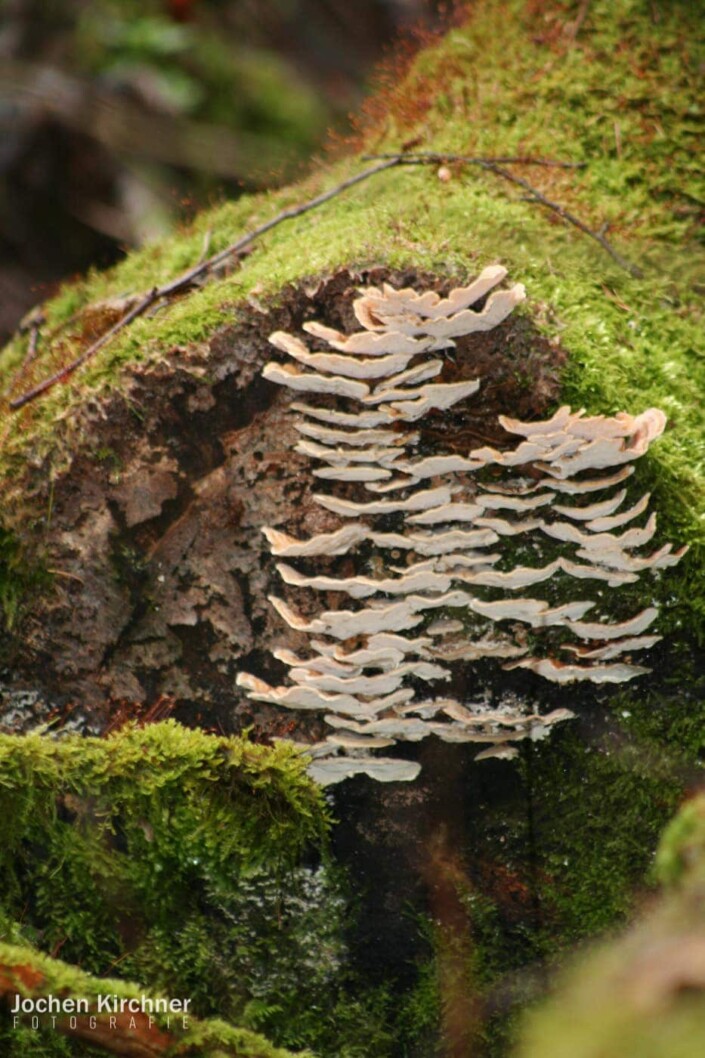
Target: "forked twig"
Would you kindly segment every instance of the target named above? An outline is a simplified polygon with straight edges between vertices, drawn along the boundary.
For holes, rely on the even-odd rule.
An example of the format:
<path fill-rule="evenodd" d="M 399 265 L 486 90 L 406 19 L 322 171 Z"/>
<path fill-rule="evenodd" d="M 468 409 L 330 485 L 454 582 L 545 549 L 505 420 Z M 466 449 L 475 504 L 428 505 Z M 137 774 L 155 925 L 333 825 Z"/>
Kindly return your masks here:
<path fill-rule="evenodd" d="M 343 181 L 327 191 L 299 205 L 285 209 L 226 247 L 165 284 L 154 288 L 144 296 L 81 354 L 70 363 L 9 403 L 11 410 L 18 410 L 64 381 L 127 326 L 159 301 L 182 292 L 230 258 L 237 257 L 259 237 L 285 221 L 298 217 L 322 205 L 348 189 L 384 171 L 399 166 L 449 164 L 457 163 L 479 167 L 525 189 L 533 200 L 549 209 L 599 243 L 617 263 L 635 277 L 643 276 L 641 270 L 618 253 L 601 231 L 596 232 L 559 204 L 550 200 L 525 180 L 503 167 L 508 164 L 526 164 L 569 169 L 585 167 L 585 162 L 565 162 L 528 156 L 502 157 L 478 157 L 428 152 L 367 155 L 368 160 L 379 159 L 378 163 Z"/>
<path fill-rule="evenodd" d="M 480 156 L 471 156 L 427 151 L 395 153 L 391 152 L 367 155 L 362 155 L 362 160 L 388 159 L 399 158 L 402 165 L 405 159 L 409 165 L 413 161 L 419 164 L 449 164 L 460 163 L 478 165 L 513 164 L 519 164 L 568 169 L 578 169 L 587 167 L 587 162 L 571 162 L 527 156 L 500 156 L 496 157 Z"/>
<path fill-rule="evenodd" d="M 577 217 L 559 204 L 549 199 L 524 179 L 495 164 L 490 164 L 485 167 L 504 179 L 524 188 L 531 195 L 533 200 L 553 211 L 563 219 L 593 239 L 624 269 L 635 278 L 643 278 L 644 273 L 638 266 L 621 255 L 605 237 L 601 230 L 597 231 L 593 230 Z"/>
<path fill-rule="evenodd" d="M 581 168 L 587 163 L 568 163 L 530 157 L 498 158 L 487 158 L 426 152 L 397 156 L 400 164 L 408 165 L 451 164 L 457 163 L 472 165 L 493 173 L 503 179 L 523 188 L 530 196 L 529 201 L 534 201 L 553 211 L 564 220 L 598 242 L 607 253 L 624 269 L 636 278 L 643 278 L 643 272 L 639 267 L 622 256 L 606 238 L 601 230 L 595 231 L 561 205 L 549 199 L 525 179 L 504 168 L 505 164 L 527 164 L 565 168 Z M 386 157 L 385 155 L 367 157 Z"/>

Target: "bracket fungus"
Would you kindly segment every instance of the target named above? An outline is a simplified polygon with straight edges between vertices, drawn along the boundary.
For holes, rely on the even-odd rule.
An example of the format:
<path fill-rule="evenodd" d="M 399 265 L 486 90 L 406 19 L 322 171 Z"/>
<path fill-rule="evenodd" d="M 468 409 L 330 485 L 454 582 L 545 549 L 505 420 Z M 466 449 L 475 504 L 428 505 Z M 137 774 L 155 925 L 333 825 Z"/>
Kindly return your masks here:
<path fill-rule="evenodd" d="M 272 526 L 263 529 L 274 557 L 296 561 L 276 564 L 280 578 L 291 591 L 347 595 L 354 608 L 306 607 L 307 617 L 283 597 L 269 600 L 287 626 L 310 637 L 308 657 L 282 647 L 274 656 L 290 670 L 288 686 L 272 686 L 244 671 L 237 679 L 251 698 L 298 710 L 318 710 L 331 732 L 317 743 L 305 746 L 312 776 L 325 785 L 361 773 L 383 781 L 413 780 L 420 765 L 373 752 L 433 735 L 445 741 L 486 744 L 477 757 L 513 758 L 516 740 L 543 738 L 553 725 L 573 716 L 567 708 L 541 714 L 510 695 L 497 706 L 438 697 L 416 698 L 419 684 L 443 684 L 452 674 L 452 664 L 492 659 L 507 670 L 521 668 L 553 683 L 620 683 L 650 671 L 630 655 L 651 648 L 660 637 L 646 633 L 658 614 L 654 606 L 616 623 L 601 615 L 595 598 L 570 598 L 572 581 L 590 581 L 613 588 L 677 563 L 683 552 L 664 546 L 650 554 L 631 554 L 649 543 L 656 530 L 655 513 L 642 525 L 631 524 L 648 510 L 649 495 L 627 499 L 631 465 L 665 429 L 665 415 L 653 407 L 638 415 L 590 416 L 563 406 L 546 421 L 526 422 L 499 415 L 499 426 L 519 440 L 503 449 L 488 446 L 465 452 L 420 449 L 420 432 L 411 425 L 482 394 L 482 378 L 445 382 L 441 352 L 455 347 L 457 338 L 497 328 L 526 297 L 522 284 L 495 290 L 507 274 L 502 266 L 490 266 L 472 282 L 442 298 L 436 291 L 397 290 L 388 284 L 364 289 L 352 306 L 362 331 L 347 335 L 315 321 L 303 325 L 317 347 L 283 331 L 271 335 L 271 345 L 294 362 L 268 362 L 263 373 L 271 382 L 320 399 L 290 404 L 299 438 L 295 450 L 313 460 L 312 474 L 326 491 L 313 493 L 313 503 L 341 520 L 338 528 L 299 540 Z M 538 565 L 512 565 L 510 545 L 527 541 L 539 558 Z M 524 593 L 535 584 L 562 590 L 543 600 Z M 361 558 L 375 548 L 374 577 Z M 522 627 L 532 630 L 533 655 Z M 557 648 L 551 629 L 561 630 Z M 402 551 L 406 565 L 393 565 Z"/>

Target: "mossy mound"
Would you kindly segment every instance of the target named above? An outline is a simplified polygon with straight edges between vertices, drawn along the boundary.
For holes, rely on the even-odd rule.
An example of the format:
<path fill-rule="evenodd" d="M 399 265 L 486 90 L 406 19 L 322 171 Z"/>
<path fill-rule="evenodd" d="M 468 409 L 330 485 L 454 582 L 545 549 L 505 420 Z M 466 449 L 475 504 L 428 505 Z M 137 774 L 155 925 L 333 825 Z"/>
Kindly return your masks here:
<path fill-rule="evenodd" d="M 703 745 L 702 675 L 694 646 L 703 638 L 704 476 L 702 457 L 704 368 L 700 352 L 704 287 L 701 211 L 705 194 L 691 155 L 703 114 L 698 85 L 705 57 L 698 12 L 688 5 L 599 0 L 587 5 L 485 1 L 440 43 L 422 53 L 400 83 L 382 95 L 383 117 L 372 115 L 360 152 L 395 150 L 410 142 L 420 150 L 498 157 L 533 156 L 585 163 L 579 170 L 516 163 L 507 167 L 600 233 L 643 273 L 639 278 L 618 265 L 596 241 L 481 167 L 452 163 L 441 181 L 434 166 L 395 167 L 265 234 L 238 265 L 127 327 L 78 374 L 7 419 L 0 464 L 6 491 L 5 520 L 25 537 L 25 580 L 20 583 L 17 535 L 8 538 L 5 584 L 32 592 L 41 546 L 57 524 L 54 493 L 67 509 L 65 484 L 87 467 L 106 495 L 129 470 L 121 450 L 94 451 L 102 415 L 115 416 L 128 447 L 143 443 L 161 474 L 170 474 L 189 400 L 196 420 L 211 397 L 223 437 L 236 437 L 243 535 L 251 530 L 246 514 L 264 491 L 280 504 L 279 481 L 298 472 L 283 414 L 266 431 L 252 425 L 261 410 L 278 406 L 258 374 L 274 326 L 296 327 L 341 293 L 335 284 L 378 269 L 461 280 L 497 260 L 529 291 L 525 315 L 544 340 L 566 351 L 554 397 L 595 414 L 662 406 L 672 425 L 638 468 L 639 487 L 651 489 L 663 539 L 692 546 L 679 567 L 647 587 L 662 607 L 661 629 L 671 637 L 652 657 L 657 672 L 649 684 L 618 695 L 569 696 L 582 719 L 544 744 L 525 748 L 519 769 L 494 761 L 477 767 L 453 750 L 462 789 L 456 802 L 460 862 L 471 879 L 476 978 L 491 997 L 504 975 L 535 968 L 627 915 L 645 887 L 657 833 L 700 768 Z M 69 286 L 45 310 L 56 336 L 13 384 L 12 397 L 79 355 L 125 309 L 125 300 L 172 278 L 198 261 L 207 231 L 214 253 L 278 212 L 324 192 L 369 163 L 350 158 L 321 169 L 305 184 L 205 213 L 176 238 L 132 256 L 117 269 Z M 233 498 L 217 476 L 223 457 L 204 452 L 208 430 L 187 438 L 196 489 L 165 501 L 164 513 L 118 541 L 133 548 L 122 568 L 126 597 L 145 579 L 142 563 L 201 502 L 235 536 Z M 366 829 L 369 862 L 380 862 L 391 823 L 370 836 L 383 811 L 398 824 L 397 845 L 413 845 L 420 832 L 413 791 L 397 796 L 407 815 L 399 824 L 392 793 L 378 796 L 376 817 L 366 811 L 377 796 L 350 782 L 340 798 L 342 823 L 359 849 Z M 228 649 L 264 664 L 266 572 L 250 546 L 253 634 L 246 644 L 238 626 Z M 405 1009 L 426 1028 L 444 1007 L 428 965 Z M 165 441 L 150 435 L 151 398 L 159 388 L 179 421 Z M 9 382 L 25 355 L 20 338 L 4 353 L 0 369 Z M 454 789 L 445 757 L 434 772 L 445 785 L 439 805 L 449 812 Z M 409 861 L 399 857 L 386 867 L 390 893 Z M 365 915 L 376 901 L 379 922 L 392 911 L 372 885 Z M 214 647 L 206 636 L 184 652 L 188 664 Z M 280 493 L 298 514 L 308 495 L 295 490 Z M 145 612 L 154 625 L 157 596 L 144 594 Z M 224 680 L 219 709 L 230 709 L 231 683 Z M 63 565 L 53 577 L 78 575 Z M 500 1053 L 496 1035 L 487 1053 Z"/>
<path fill-rule="evenodd" d="M 202 1044 L 205 1053 L 218 1053 L 218 1041 L 242 1055 L 280 1055 L 274 1044 L 298 1050 L 310 1046 L 319 1054 L 364 1058 L 370 1043 L 380 1055 L 388 1052 L 384 993 L 370 991 L 351 971 L 345 936 L 349 923 L 348 898 L 342 874 L 327 860 L 323 846 L 329 819 L 320 789 L 307 778 L 302 759 L 290 746 L 265 747 L 237 738 L 222 738 L 168 721 L 139 728 L 130 725 L 106 738 L 0 736 L 0 832 L 1 836 L 0 965 L 28 963 L 47 980 L 24 994 L 135 995 L 142 991 L 190 998 L 189 1012 L 197 1019 L 222 1019 L 218 1026 L 207 1020 L 177 1034 L 182 1051 Z M 25 1018 L 16 1032 L 6 1012 L 0 1022 L 3 1053 L 25 1057 L 34 1038 L 41 1054 L 83 1053 L 50 1030 L 38 1036 Z M 62 963 L 43 957 L 61 952 Z"/>

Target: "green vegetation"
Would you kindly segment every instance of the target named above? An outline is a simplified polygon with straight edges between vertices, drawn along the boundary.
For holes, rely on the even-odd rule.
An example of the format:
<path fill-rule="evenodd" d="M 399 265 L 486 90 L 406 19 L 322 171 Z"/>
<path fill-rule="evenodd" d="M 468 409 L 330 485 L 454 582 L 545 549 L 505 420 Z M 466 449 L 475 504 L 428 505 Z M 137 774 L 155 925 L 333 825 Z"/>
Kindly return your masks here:
<path fill-rule="evenodd" d="M 420 149 L 478 155 L 528 154 L 587 163 L 579 171 L 525 166 L 514 170 L 608 238 L 645 273 L 638 279 L 621 269 L 597 244 L 486 172 L 454 165 L 449 183 L 427 167 L 391 170 L 265 236 L 238 268 L 126 329 L 77 376 L 9 420 L 0 463 L 15 518 L 22 513 L 21 489 L 30 459 L 57 474 L 83 441 L 80 412 L 86 401 L 121 390 L 134 364 L 151 365 L 245 317 L 248 294 L 281 301 L 288 286 L 342 267 L 413 267 L 461 278 L 498 259 L 528 288 L 527 314 L 569 353 L 561 398 L 594 414 L 661 406 L 672 424 L 639 467 L 640 485 L 652 490 L 663 538 L 692 545 L 688 557 L 653 588 L 666 612 L 661 629 L 680 639 L 658 679 L 610 698 L 610 732 L 599 712 L 522 751 L 519 778 L 531 806 L 530 820 L 522 796 L 481 797 L 462 852 L 473 880 L 466 900 L 474 932 L 473 975 L 487 991 L 522 967 L 536 968 L 624 920 L 649 885 L 657 835 L 700 768 L 705 736 L 702 678 L 687 645 L 705 632 L 705 465 L 703 458 L 705 366 L 701 350 L 704 282 L 701 215 L 705 192 L 692 150 L 703 119 L 698 85 L 705 65 L 700 13 L 694 4 L 649 5 L 639 0 L 594 0 L 575 39 L 565 29 L 580 7 L 484 0 L 466 24 L 420 56 L 406 77 L 381 97 L 386 116 L 366 129 L 364 149 L 388 150 L 421 135 Z M 119 736 L 134 755 L 123 778 L 105 763 L 108 743 L 24 741 L 8 758 L 9 792 L 20 807 L 4 813 L 8 914 L 22 921 L 21 936 L 106 973 L 106 959 L 161 988 L 182 980 L 200 993 L 205 1014 L 211 994 L 231 1005 L 225 1013 L 292 1047 L 304 1043 L 338 1055 L 385 1054 L 392 1019 L 383 994 L 363 996 L 360 1007 L 345 999 L 334 936 L 343 914 L 335 879 L 329 876 L 301 919 L 292 910 L 289 955 L 265 971 L 262 966 L 278 947 L 274 909 L 315 883 L 316 873 L 289 874 L 280 894 L 270 869 L 320 831 L 320 811 L 291 756 L 278 749 L 285 800 L 296 790 L 296 825 L 281 815 L 273 833 L 254 778 L 233 831 L 223 821 L 232 801 L 202 800 L 206 779 L 183 810 L 169 800 L 193 788 L 174 777 L 148 795 L 134 779 L 143 765 L 142 731 Z M 66 288 L 47 308 L 50 328 L 112 295 L 144 292 L 197 262 L 208 231 L 214 253 L 263 220 L 332 186 L 367 163 L 349 159 L 328 167 L 297 187 L 220 206 L 169 240 L 132 255 L 118 268 Z M 653 1020 L 630 1022 L 629 1036 L 616 1034 L 621 1013 L 610 991 L 621 956 L 607 955 L 572 986 L 576 1004 L 538 1022 L 522 1057 L 693 1058 L 703 1050 L 697 997 L 683 995 L 676 1035 L 658 1038 Z M 399 1010 L 397 1041 L 432 1037 L 442 1006 L 431 956 Z M 673 824 L 659 857 L 662 878 L 677 879 L 687 862 L 680 835 L 699 843 L 700 808 Z M 46 376 L 86 347 L 80 320 L 40 355 L 27 384 Z M 327 940 L 310 987 L 328 989 L 323 1011 L 304 997 L 291 968 L 322 929 Z M 0 375 L 8 379 L 25 354 L 19 339 L 0 358 Z M 79 910 L 99 897 L 107 914 L 88 924 Z M 192 907 L 179 930 L 173 928 L 174 907 Z M 126 920 L 138 928 L 128 944 L 119 932 Z M 256 981 L 275 979 L 275 995 L 257 990 Z M 29 914 L 19 897 L 29 884 L 33 896 Z M 504 1048 L 497 1033 L 487 1050 Z"/>
<path fill-rule="evenodd" d="M 168 721 L 141 728 L 130 726 L 105 738 L 0 736 L 0 941 L 52 953 L 96 976 L 116 975 L 167 995 L 191 997 L 197 1017 L 222 1018 L 249 1031 L 263 1033 L 279 1046 L 314 1049 L 320 1056 L 367 1058 L 371 1046 L 380 1057 L 389 1052 L 385 990 L 371 990 L 353 974 L 344 937 L 349 927 L 349 901 L 343 876 L 319 857 L 329 820 L 321 792 L 307 777 L 300 756 L 286 744 L 270 748 L 237 738 L 221 738 Z M 0 1025 L 10 1055 L 26 1058 L 25 1038 Z M 66 1044 L 55 1034 L 49 1034 L 40 1053 L 60 1058 Z M 316 853 L 312 866 L 301 862 L 305 851 Z M 101 982 L 94 982 L 88 995 L 100 990 Z"/>
<path fill-rule="evenodd" d="M 143 988 L 116 978 L 97 978 L 63 962 L 42 955 L 30 947 L 0 943 L 0 964 L 3 968 L 2 981 L 3 993 L 16 992 L 23 996 L 52 995 L 63 999 L 87 999 L 90 1013 L 96 1013 L 98 996 L 113 996 L 118 1003 L 122 1000 L 140 1000 L 145 993 Z M 140 1025 L 145 1045 L 149 1045 L 160 1030 L 167 1033 L 172 1040 L 169 1054 L 193 1053 L 195 1046 L 204 1058 L 225 1058 L 229 1054 L 241 1058 L 292 1058 L 289 1052 L 273 1046 L 263 1037 L 245 1029 L 240 1029 L 218 1020 L 197 1021 L 187 1017 L 185 1027 L 181 1016 L 154 1013 L 151 1027 Z M 46 1017 L 41 1019 L 43 1031 L 31 1028 L 30 1017 L 20 1015 L 20 1024 L 16 1027 L 0 1026 L 0 1039 L 4 1054 L 21 1058 L 64 1058 L 89 1058 L 107 1053 L 101 1048 L 94 1048 L 74 1039 L 70 1041 L 63 1038 Z M 118 1023 L 124 1025 L 130 1018 L 120 1016 Z M 80 1016 L 82 1024 L 89 1021 L 88 1016 Z M 67 1019 L 57 1016 L 56 1020 L 59 1025 Z"/>
<path fill-rule="evenodd" d="M 563 976 L 552 998 L 525 1018 L 516 1055 L 520 1058 L 553 1058 L 567 1053 L 580 1058 L 698 1058 L 704 1048 L 702 951 L 705 935 L 702 913 L 703 899 L 703 798 L 701 794 L 685 805 L 665 830 L 657 855 L 658 870 L 666 886 L 664 895 L 623 936 L 578 959 L 572 969 Z"/>
<path fill-rule="evenodd" d="M 22 543 L 16 533 L 0 526 L 0 629 L 4 626 L 9 632 L 15 624 L 24 602 L 36 592 L 46 589 L 52 578 L 40 558 L 35 554 L 30 558 L 26 557 Z"/>
<path fill-rule="evenodd" d="M 196 1016 L 225 1019 L 223 1042 L 247 1041 L 257 1031 L 281 1046 L 313 1049 L 322 1056 L 358 1058 L 389 1053 L 388 998 L 383 990 L 371 990 L 352 973 L 344 936 L 350 924 L 345 880 L 330 864 L 302 865 L 302 853 L 320 848 L 329 820 L 320 789 L 307 778 L 300 756 L 284 743 L 272 749 L 235 738 L 221 738 L 168 721 L 143 728 L 127 727 L 105 739 L 0 735 L 0 960 L 10 945 L 30 946 L 33 965 L 39 951 L 59 953 L 68 966 L 40 958 L 40 967 L 66 977 L 65 987 L 93 995 L 108 986 L 119 994 L 136 994 L 130 979 L 155 992 L 191 998 Z M 0 1024 L 7 1055 L 27 1058 L 32 1037 Z M 35 1052 L 58 1058 L 66 1052 L 62 1037 L 50 1033 Z M 119 975 L 121 983 L 99 981 L 87 975 Z M 243 1046 L 242 1055 L 280 1053 Z"/>
<path fill-rule="evenodd" d="M 330 868 L 299 865 L 305 847 L 320 844 L 328 822 L 320 791 L 307 779 L 300 757 L 287 745 L 271 749 L 239 739 L 220 738 L 167 722 L 142 728 L 129 727 L 104 739 L 0 736 L 1 935 L 4 941 L 55 952 L 93 974 L 115 973 L 173 995 L 190 996 L 197 1015 L 223 1017 L 297 1048 L 315 1043 L 321 1054 L 364 1055 L 362 1041 L 382 1032 L 378 1000 L 342 1000 L 347 970 L 343 935 L 346 911 L 342 885 Z"/>
<path fill-rule="evenodd" d="M 321 839 L 326 823 L 320 792 L 308 781 L 300 758 L 286 745 L 272 749 L 237 739 L 218 738 L 168 721 L 143 728 L 128 727 L 104 740 L 72 736 L 51 740 L 38 733 L 22 737 L 0 736 L 0 827 L 4 858 L 2 868 L 6 893 L 13 893 L 18 866 L 10 858 L 15 855 L 27 856 L 26 871 L 34 861 L 23 843 L 34 840 L 68 842 L 92 841 L 106 853 L 106 875 L 116 880 L 121 875 L 118 832 L 141 861 L 132 865 L 133 880 L 140 890 L 140 878 L 165 869 L 164 855 L 172 856 L 175 880 L 187 876 L 189 859 L 208 862 L 213 872 L 248 873 L 264 864 L 282 869 L 294 862 L 307 842 Z M 58 884 L 64 858 L 59 847 L 46 858 L 44 866 Z"/>
<path fill-rule="evenodd" d="M 73 55 L 75 66 L 90 75 L 107 79 L 110 84 L 127 85 L 138 83 L 165 111 L 204 121 L 222 123 L 222 129 L 238 129 L 243 178 L 250 165 L 261 177 L 266 163 L 285 160 L 284 144 L 294 156 L 303 157 L 317 144 L 328 116 L 313 90 L 283 58 L 264 48 L 235 47 L 216 20 L 178 23 L 155 0 L 101 0 L 80 13 L 74 30 Z M 186 160 L 191 161 L 186 143 Z M 205 163 L 217 166 L 217 160 Z"/>
<path fill-rule="evenodd" d="M 544 989 L 546 979 L 586 943 L 625 927 L 656 889 L 656 877 L 671 884 L 701 869 L 705 813 L 701 798 L 689 802 L 669 825 L 688 785 L 702 778 L 701 756 L 705 740 L 705 675 L 697 670 L 697 658 L 683 653 L 674 666 L 645 688 L 635 688 L 610 698 L 608 716 L 587 709 L 583 720 L 560 726 L 547 741 L 523 745 L 516 779 L 524 796 L 512 786 L 512 777 L 505 772 L 501 792 L 488 793 L 484 786 L 493 779 L 478 769 L 469 775 L 467 818 L 462 838 L 453 844 L 461 870 L 454 877 L 457 894 L 468 916 L 467 972 L 486 1019 L 479 1027 L 478 1052 L 485 1058 L 505 1057 L 521 1034 L 521 1010 Z M 419 965 L 417 984 L 404 1000 L 398 1040 L 425 1039 L 431 1055 L 447 997 L 439 985 L 445 939 L 435 923 L 427 922 L 428 954 Z M 547 1058 L 572 1052 L 577 1033 L 567 1033 L 568 1014 L 555 1032 L 554 1050 L 529 1050 L 530 1058 Z M 583 1034 L 590 1042 L 590 1019 L 606 998 L 589 993 L 593 1007 L 585 1000 Z M 618 1047 L 600 1054 L 597 1042 L 586 1053 L 592 1058 L 624 1058 Z M 637 1048 L 623 1052 L 631 1058 L 642 1055 Z M 658 1058 L 672 1058 L 665 1047 Z M 654 872 L 654 849 L 659 848 Z"/>
<path fill-rule="evenodd" d="M 705 860 L 705 798 L 700 794 L 687 801 L 664 831 L 657 851 L 655 867 L 658 878 L 665 887 L 674 888 L 685 883 L 689 884 L 696 880 L 701 882 L 703 864 Z"/>

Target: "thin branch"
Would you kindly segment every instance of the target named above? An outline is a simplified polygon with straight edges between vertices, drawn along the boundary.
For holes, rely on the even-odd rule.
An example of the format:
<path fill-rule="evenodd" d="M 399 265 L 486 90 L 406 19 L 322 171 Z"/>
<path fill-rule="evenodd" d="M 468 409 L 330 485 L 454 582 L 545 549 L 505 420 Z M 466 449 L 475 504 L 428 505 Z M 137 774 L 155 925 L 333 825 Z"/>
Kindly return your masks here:
<path fill-rule="evenodd" d="M 58 383 L 63 381 L 90 358 L 122 329 L 147 310 L 158 297 L 157 288 L 155 288 L 122 317 L 86 350 L 72 362 L 19 397 L 9 402 L 10 409 L 17 410 L 41 395 Z"/>
<path fill-rule="evenodd" d="M 352 187 L 386 170 L 401 166 L 458 163 L 477 166 L 525 189 L 532 200 L 549 209 L 599 243 L 617 263 L 635 277 L 642 277 L 642 271 L 618 253 L 601 231 L 595 231 L 559 204 L 550 200 L 523 178 L 504 168 L 505 164 L 527 164 L 570 169 L 585 167 L 585 162 L 565 162 L 528 156 L 504 157 L 477 157 L 427 152 L 365 156 L 367 160 L 380 159 L 377 165 L 372 166 L 302 204 L 281 211 L 220 251 L 160 287 L 155 287 L 141 299 L 78 357 L 51 376 L 9 403 L 10 410 L 18 410 L 69 377 L 134 320 L 143 315 L 157 302 L 185 291 L 197 280 L 231 258 L 239 257 L 256 239 L 285 221 L 296 218 L 322 205 Z"/>
<path fill-rule="evenodd" d="M 490 157 L 484 156 L 479 157 L 424 151 L 423 152 L 383 153 L 362 156 L 362 160 L 389 159 L 399 158 L 402 165 L 407 160 L 410 165 L 412 160 L 418 160 L 418 164 L 449 164 L 460 163 L 476 165 L 515 164 L 520 164 L 569 169 L 578 169 L 587 167 L 587 162 L 571 162 L 527 156 Z"/>
<path fill-rule="evenodd" d="M 549 199 L 531 185 L 525 179 L 510 172 L 497 164 L 489 164 L 484 167 L 506 180 L 524 188 L 531 195 L 535 201 L 554 212 L 564 220 L 572 225 L 597 242 L 613 259 L 620 266 L 635 278 L 643 278 L 644 273 L 638 266 L 621 255 L 600 231 L 595 231 L 561 205 Z"/>
<path fill-rule="evenodd" d="M 141 316 L 158 300 L 172 296 L 191 286 L 196 280 L 230 258 L 237 256 L 259 237 L 283 222 L 300 216 L 316 208 L 348 189 L 378 173 L 400 164 L 399 158 L 395 156 L 363 171 L 337 185 L 333 188 L 298 206 L 287 208 L 243 236 L 227 247 L 160 287 L 155 287 L 138 302 L 78 357 L 51 376 L 9 403 L 11 410 L 18 410 L 45 393 L 58 383 L 63 382 L 132 321 Z"/>
<path fill-rule="evenodd" d="M 424 153 L 399 155 L 399 164 L 408 165 L 423 165 L 459 162 L 476 166 L 492 173 L 509 182 L 521 187 L 529 193 L 530 199 L 550 210 L 600 244 L 605 251 L 624 269 L 635 278 L 643 278 L 643 273 L 641 269 L 621 255 L 600 231 L 595 231 L 561 205 L 549 199 L 522 177 L 518 176 L 506 169 L 495 159 L 465 157 L 464 156 Z M 534 160 L 533 164 L 545 164 L 543 160 Z M 567 163 L 553 163 L 561 166 Z"/>
<path fill-rule="evenodd" d="M 585 21 L 589 11 L 591 0 L 582 0 L 576 19 L 566 27 L 565 36 L 568 44 L 573 45 Z"/>
<path fill-rule="evenodd" d="M 310 200 L 298 206 L 287 208 L 243 236 L 238 240 L 158 290 L 156 297 L 166 297 L 179 292 L 202 274 L 209 271 L 225 261 L 231 256 L 238 254 L 263 234 L 287 220 L 296 218 L 316 208 L 350 188 L 380 172 L 401 164 L 400 156 L 395 156 L 363 171 Z"/>

